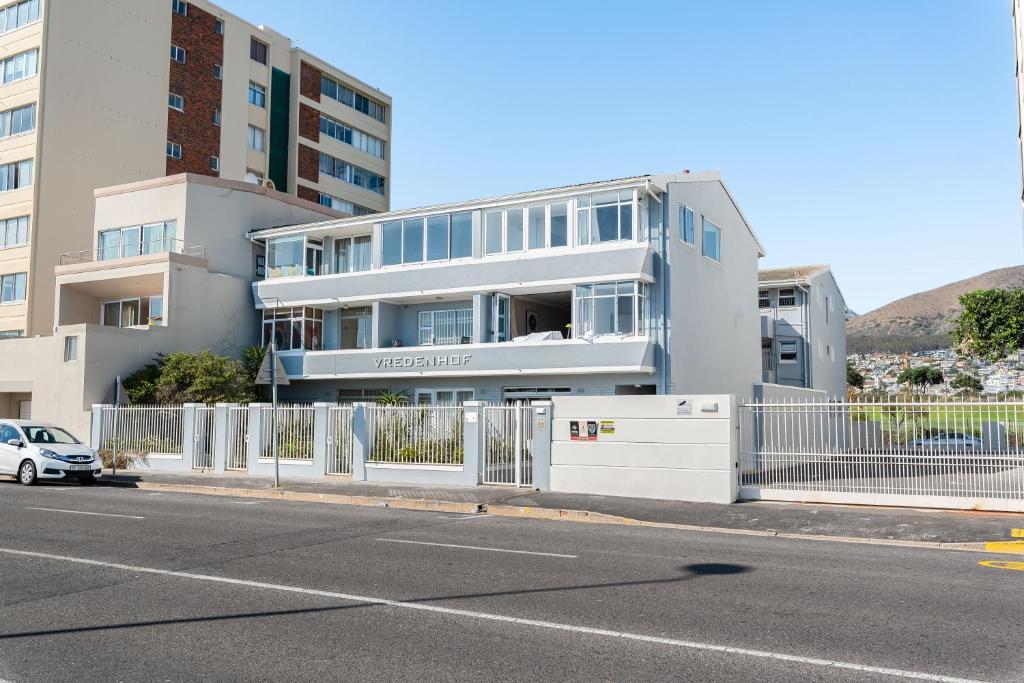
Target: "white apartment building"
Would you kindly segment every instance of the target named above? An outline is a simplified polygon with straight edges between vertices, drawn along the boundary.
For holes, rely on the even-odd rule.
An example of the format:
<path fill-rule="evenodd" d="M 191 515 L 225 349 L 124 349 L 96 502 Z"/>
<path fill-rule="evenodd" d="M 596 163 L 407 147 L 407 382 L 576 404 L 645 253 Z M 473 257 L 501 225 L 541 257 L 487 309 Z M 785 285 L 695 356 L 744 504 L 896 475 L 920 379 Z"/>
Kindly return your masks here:
<path fill-rule="evenodd" d="M 297 400 L 344 401 L 371 400 L 382 392 L 403 392 L 415 404 L 460 403 L 467 400 L 503 402 L 576 395 L 731 393 L 747 397 L 761 376 L 758 354 L 757 263 L 764 250 L 718 173 L 683 173 L 623 178 L 393 212 L 253 231 L 250 238 L 266 251 L 266 275 L 252 286 L 262 318 L 262 343 L 276 342 L 291 383 L 284 395 Z"/>
<path fill-rule="evenodd" d="M 183 173 L 270 184 L 278 190 L 349 214 L 385 211 L 390 207 L 391 97 L 293 45 L 291 40 L 270 28 L 249 23 L 204 0 L 19 0 L 0 4 L 0 262 L 0 338 L 53 334 L 54 270 L 61 254 L 93 249 L 94 189 Z M 142 253 L 145 236 L 125 235 Z"/>

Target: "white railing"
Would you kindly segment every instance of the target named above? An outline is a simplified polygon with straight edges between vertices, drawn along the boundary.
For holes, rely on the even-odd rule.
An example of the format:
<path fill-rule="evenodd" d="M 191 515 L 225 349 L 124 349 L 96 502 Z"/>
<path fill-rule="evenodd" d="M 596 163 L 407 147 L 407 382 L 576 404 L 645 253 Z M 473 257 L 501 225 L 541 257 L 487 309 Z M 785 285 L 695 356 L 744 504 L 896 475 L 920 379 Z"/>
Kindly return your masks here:
<path fill-rule="evenodd" d="M 333 407 L 328 410 L 327 465 L 327 474 L 352 474 L 352 454 L 353 436 L 352 425 L 353 409 L 349 407 Z"/>
<path fill-rule="evenodd" d="M 159 455 L 181 455 L 183 451 L 183 442 L 182 422 L 183 408 L 179 405 L 131 405 L 105 408 L 102 415 L 100 449 L 115 449 L 119 453 L 128 453 L 140 456 Z"/>
<path fill-rule="evenodd" d="M 214 407 L 200 407 L 195 410 L 194 435 L 194 441 L 195 447 L 193 459 L 193 469 L 213 469 L 214 465 L 215 430 Z"/>
<path fill-rule="evenodd" d="M 234 471 L 247 470 L 249 433 L 249 409 L 245 406 L 232 406 L 227 409 L 226 424 L 227 428 L 225 469 Z"/>
<path fill-rule="evenodd" d="M 533 430 L 532 409 L 528 406 L 486 406 L 483 410 L 484 434 L 484 469 L 482 475 L 483 482 L 489 484 L 531 486 L 533 482 Z"/>
<path fill-rule="evenodd" d="M 884 502 L 880 497 L 904 497 L 908 500 L 888 500 L 893 504 L 925 504 L 946 507 L 982 507 L 988 509 L 1024 509 L 1024 401 L 950 400 L 928 397 L 871 399 L 840 403 L 802 401 L 746 404 L 740 408 L 741 440 L 741 495 L 748 497 L 837 502 Z"/>
<path fill-rule="evenodd" d="M 314 445 L 314 408 L 310 406 L 279 406 L 277 410 L 277 434 L 278 452 L 280 460 L 312 460 Z M 261 415 L 262 447 L 262 458 L 273 458 L 273 447 L 274 409 L 269 406 L 263 406 Z"/>
<path fill-rule="evenodd" d="M 368 462 L 394 464 L 461 466 L 464 460 L 464 440 L 463 409 L 459 407 L 436 406 L 432 407 L 410 407 L 372 406 L 367 408 L 370 439 Z"/>

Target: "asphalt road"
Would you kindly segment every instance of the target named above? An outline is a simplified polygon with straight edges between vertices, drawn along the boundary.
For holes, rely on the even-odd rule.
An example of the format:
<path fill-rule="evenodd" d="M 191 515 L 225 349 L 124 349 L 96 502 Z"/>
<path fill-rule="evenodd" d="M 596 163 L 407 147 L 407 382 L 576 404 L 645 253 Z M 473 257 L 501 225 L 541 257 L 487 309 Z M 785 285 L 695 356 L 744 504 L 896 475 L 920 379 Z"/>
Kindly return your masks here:
<path fill-rule="evenodd" d="M 24 488 L 0 481 L 0 681 L 382 680 L 676 680 L 705 681 L 1024 680 L 1024 572 L 978 565 L 992 556 L 957 551 L 917 549 L 422 512 L 69 486 Z"/>

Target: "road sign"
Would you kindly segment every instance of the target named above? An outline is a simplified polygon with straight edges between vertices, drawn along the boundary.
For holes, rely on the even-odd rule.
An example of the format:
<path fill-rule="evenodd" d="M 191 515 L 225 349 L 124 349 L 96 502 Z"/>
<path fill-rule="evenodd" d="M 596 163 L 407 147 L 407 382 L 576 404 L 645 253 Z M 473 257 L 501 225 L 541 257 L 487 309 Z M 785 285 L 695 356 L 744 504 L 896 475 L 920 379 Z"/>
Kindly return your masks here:
<path fill-rule="evenodd" d="M 256 385 L 270 385 L 272 382 L 273 369 L 271 363 L 276 364 L 276 384 L 282 386 L 288 386 L 290 382 L 281 362 L 279 354 L 268 352 L 265 354 L 255 380 Z"/>

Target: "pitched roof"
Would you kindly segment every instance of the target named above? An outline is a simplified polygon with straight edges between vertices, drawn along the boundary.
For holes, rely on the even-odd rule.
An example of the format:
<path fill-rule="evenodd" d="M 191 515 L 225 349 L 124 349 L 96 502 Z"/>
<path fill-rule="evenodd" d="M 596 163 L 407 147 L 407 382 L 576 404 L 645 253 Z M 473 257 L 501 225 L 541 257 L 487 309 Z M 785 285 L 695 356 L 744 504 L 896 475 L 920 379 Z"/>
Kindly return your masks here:
<path fill-rule="evenodd" d="M 760 270 L 758 276 L 759 283 L 780 282 L 788 282 L 806 279 L 829 269 L 828 265 L 810 265 L 806 266 L 794 266 Z"/>

